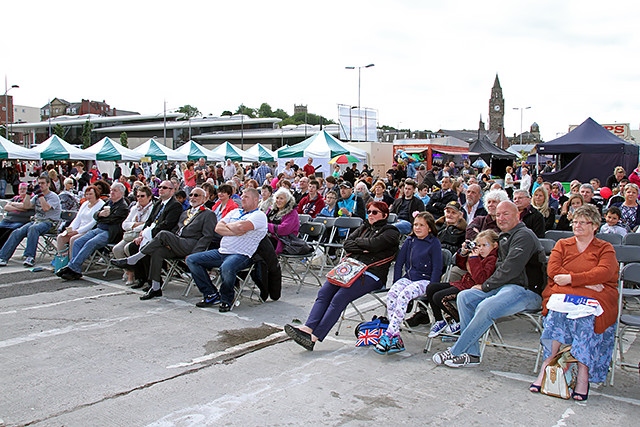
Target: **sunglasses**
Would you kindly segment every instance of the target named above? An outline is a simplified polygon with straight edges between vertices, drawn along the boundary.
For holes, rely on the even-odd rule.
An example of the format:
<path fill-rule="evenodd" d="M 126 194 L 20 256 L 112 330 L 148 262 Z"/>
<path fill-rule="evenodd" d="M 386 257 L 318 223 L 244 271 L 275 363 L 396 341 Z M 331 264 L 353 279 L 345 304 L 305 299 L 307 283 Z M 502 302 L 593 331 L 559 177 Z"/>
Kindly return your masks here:
<path fill-rule="evenodd" d="M 164 186 L 160 186 L 159 189 L 163 189 L 165 190 L 169 189 L 173 189 L 172 187 Z"/>
<path fill-rule="evenodd" d="M 193 198 L 202 197 L 202 195 L 198 194 L 192 194 L 188 197 Z"/>
<path fill-rule="evenodd" d="M 369 215 L 377 215 L 381 213 L 381 211 L 377 210 L 368 210 L 367 213 Z"/>
<path fill-rule="evenodd" d="M 139 194 L 141 195 L 137 195 L 136 198 L 143 198 L 148 196 L 145 194 Z"/>

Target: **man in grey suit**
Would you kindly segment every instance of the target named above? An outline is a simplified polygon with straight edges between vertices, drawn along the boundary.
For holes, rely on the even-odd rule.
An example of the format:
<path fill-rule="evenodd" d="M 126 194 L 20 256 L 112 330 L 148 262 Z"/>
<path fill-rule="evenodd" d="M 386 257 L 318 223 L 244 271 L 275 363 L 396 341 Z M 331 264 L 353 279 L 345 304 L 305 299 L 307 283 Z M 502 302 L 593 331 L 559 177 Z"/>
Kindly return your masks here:
<path fill-rule="evenodd" d="M 191 208 L 183 212 L 176 227 L 172 231 L 162 230 L 146 245 L 139 252 L 127 258 L 112 260 L 112 264 L 124 268 L 140 262 L 147 255 L 149 259 L 149 278 L 151 282 L 151 288 L 139 299 L 146 300 L 162 296 L 161 284 L 162 280 L 161 275 L 162 266 L 165 259 L 178 258 L 183 258 L 190 254 L 207 250 L 216 237 L 215 230 L 217 221 L 215 213 L 204 206 L 205 198 L 205 192 L 201 187 L 196 187 L 189 193 Z"/>

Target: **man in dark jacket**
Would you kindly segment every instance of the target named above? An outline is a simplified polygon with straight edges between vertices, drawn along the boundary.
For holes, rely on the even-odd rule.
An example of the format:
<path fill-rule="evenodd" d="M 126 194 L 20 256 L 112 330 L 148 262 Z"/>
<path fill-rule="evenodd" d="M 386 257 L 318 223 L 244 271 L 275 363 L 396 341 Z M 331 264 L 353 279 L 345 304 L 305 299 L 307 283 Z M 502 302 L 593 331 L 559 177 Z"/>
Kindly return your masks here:
<path fill-rule="evenodd" d="M 452 182 L 450 177 L 443 177 L 441 185 L 442 185 L 442 189 L 433 193 L 429 202 L 425 208 L 425 210 L 431 213 L 436 218 L 440 218 L 444 213 L 444 209 L 447 203 L 457 200 L 457 195 L 452 189 Z"/>
<path fill-rule="evenodd" d="M 542 299 L 540 295 L 545 284 L 545 256 L 540 240 L 519 219 L 519 212 L 515 204 L 509 201 L 499 203 L 497 210 L 497 220 L 500 230 L 498 261 L 494 273 L 483 283 L 458 293 L 457 302 L 460 316 L 461 334 L 455 345 L 448 350 L 434 354 L 433 361 L 437 364 L 444 364 L 450 367 L 461 367 L 478 365 L 480 361 L 480 353 L 479 340 L 496 319 L 528 310 L 540 309 Z M 482 310 L 476 310 L 481 304 Z"/>
<path fill-rule="evenodd" d="M 211 210 L 204 207 L 205 197 L 205 191 L 201 188 L 195 187 L 190 194 L 191 207 L 183 212 L 177 224 L 172 231 L 163 230 L 156 234 L 154 238 L 137 253 L 124 259 L 112 260 L 111 263 L 116 266 L 122 268 L 139 264 L 143 264 L 143 270 L 151 283 L 151 287 L 146 294 L 140 297 L 141 300 L 146 300 L 156 297 L 162 296 L 161 283 L 161 271 L 165 259 L 183 258 L 192 253 L 202 252 L 209 249 L 216 236 L 214 229 L 217 222 L 216 216 Z"/>
<path fill-rule="evenodd" d="M 411 179 L 406 179 L 403 191 L 403 197 L 395 199 L 392 206 L 390 208 L 390 212 L 397 214 L 398 221 L 393 224 L 403 234 L 408 234 L 412 231 L 413 221 L 414 220 L 413 213 L 416 212 L 423 212 L 425 209 L 424 203 L 419 198 L 415 196 L 415 192 L 417 185 L 415 181 Z"/>
<path fill-rule="evenodd" d="M 520 219 L 524 224 L 526 226 L 534 232 L 537 237 L 544 238 L 545 232 L 545 218 L 538 210 L 531 205 L 531 197 L 527 190 L 515 190 L 513 197 L 514 202 L 518 208 L 520 215 Z"/>
<path fill-rule="evenodd" d="M 115 183 L 111 186 L 110 193 L 110 198 L 100 210 L 96 212 L 93 216 L 96 221 L 96 227 L 83 235 L 74 242 L 72 252 L 74 255 L 67 266 L 59 270 L 56 274 L 60 277 L 66 280 L 76 280 L 82 277 L 82 263 L 91 256 L 95 250 L 103 248 L 110 243 L 116 243 L 122 240 L 123 233 L 122 224 L 128 215 L 129 209 L 124 199 L 125 189 L 124 185 L 120 183 Z"/>

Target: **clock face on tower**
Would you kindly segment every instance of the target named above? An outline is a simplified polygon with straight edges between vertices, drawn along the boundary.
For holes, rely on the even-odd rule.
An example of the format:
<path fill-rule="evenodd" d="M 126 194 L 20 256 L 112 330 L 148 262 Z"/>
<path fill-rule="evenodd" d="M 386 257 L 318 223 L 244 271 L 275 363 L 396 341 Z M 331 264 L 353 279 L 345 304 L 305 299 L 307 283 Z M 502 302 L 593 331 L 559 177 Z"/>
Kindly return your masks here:
<path fill-rule="evenodd" d="M 494 109 L 496 112 L 501 110 L 499 109 L 501 108 L 500 105 L 496 105 L 495 104 Z"/>

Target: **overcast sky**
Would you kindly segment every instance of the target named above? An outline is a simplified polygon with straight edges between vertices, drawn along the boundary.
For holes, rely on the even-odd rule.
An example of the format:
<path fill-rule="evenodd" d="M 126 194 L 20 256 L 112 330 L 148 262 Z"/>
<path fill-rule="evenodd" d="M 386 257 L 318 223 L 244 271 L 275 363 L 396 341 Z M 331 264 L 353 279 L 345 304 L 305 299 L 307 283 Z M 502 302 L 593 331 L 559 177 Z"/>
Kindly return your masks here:
<path fill-rule="evenodd" d="M 21 86 L 11 91 L 15 104 L 40 107 L 56 96 L 73 102 L 81 99 L 104 100 L 113 107 L 148 114 L 161 113 L 165 99 L 170 110 L 190 103 L 206 115 L 236 109 L 241 103 L 256 108 L 263 102 L 292 114 L 294 104 L 308 104 L 309 111 L 337 120 L 337 104 L 358 104 L 358 72 L 344 67 L 375 63 L 373 68 L 361 70 L 361 106 L 378 110 L 379 124 L 414 129 L 476 129 L 480 114 L 487 123 L 490 93 L 497 72 L 505 99 L 505 134 L 520 133 L 520 112 L 512 108 L 532 106 L 524 112 L 524 130 L 537 121 L 545 140 L 550 140 L 590 116 L 600 123 L 630 123 L 632 129 L 639 129 L 640 83 L 638 62 L 640 2 L 629 1 L 594 2 L 590 0 L 482 1 L 374 1 L 216 1 L 112 0 L 108 2 L 23 0 L 2 3 L 3 49 L 1 62 L 9 83 Z"/>

